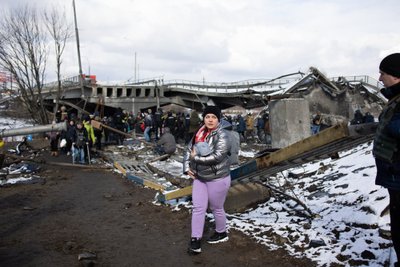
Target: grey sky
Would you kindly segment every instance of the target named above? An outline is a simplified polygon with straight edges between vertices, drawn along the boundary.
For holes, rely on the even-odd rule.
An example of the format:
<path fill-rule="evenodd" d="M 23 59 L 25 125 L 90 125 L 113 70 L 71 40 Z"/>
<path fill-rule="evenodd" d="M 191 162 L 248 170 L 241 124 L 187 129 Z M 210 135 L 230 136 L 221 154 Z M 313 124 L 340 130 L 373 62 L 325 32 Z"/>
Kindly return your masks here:
<path fill-rule="evenodd" d="M 229 82 L 262 78 L 272 78 L 288 73 L 300 71 L 306 72 L 313 65 L 329 76 L 368 75 L 378 78 L 378 63 L 387 53 L 400 52 L 400 21 L 397 16 L 400 5 L 399 0 L 375 1 L 337 0 L 333 1 L 313 0 L 298 1 L 294 0 L 158 0 L 76 0 L 79 32 L 80 36 L 83 72 L 96 74 L 99 81 L 118 81 L 122 82 L 134 77 L 134 56 L 136 51 L 136 74 L 140 79 L 164 76 L 164 80 L 174 79 L 217 82 Z M 2 0 L 2 9 L 28 2 L 41 7 L 56 3 L 65 7 L 69 19 L 73 24 L 72 1 L 51 0 Z M 71 76 L 78 73 L 76 50 L 74 39 L 70 40 L 65 54 L 64 67 L 65 76 Z"/>

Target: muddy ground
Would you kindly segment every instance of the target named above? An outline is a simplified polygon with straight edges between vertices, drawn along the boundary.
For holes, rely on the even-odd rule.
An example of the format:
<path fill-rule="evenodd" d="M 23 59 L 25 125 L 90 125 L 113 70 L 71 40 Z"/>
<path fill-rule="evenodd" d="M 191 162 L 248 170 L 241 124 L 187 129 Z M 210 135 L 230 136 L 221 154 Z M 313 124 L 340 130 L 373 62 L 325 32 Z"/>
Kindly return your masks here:
<path fill-rule="evenodd" d="M 191 256 L 186 253 L 190 232 L 190 214 L 188 210 L 172 211 L 171 207 L 153 205 L 155 191 L 135 184 L 110 170 L 98 169 L 86 169 L 75 167 L 65 167 L 43 164 L 40 175 L 43 179 L 34 184 L 23 184 L 0 188 L 0 266 L 86 266 L 149 266 L 314 266 L 309 260 L 292 258 L 284 251 L 271 251 L 238 231 L 229 231 L 230 240 L 225 243 L 210 245 L 204 242 L 202 255 Z M 70 159 L 63 155 L 57 158 L 49 157 L 49 151 L 43 152 L 45 161 L 70 162 Z M 78 261 L 79 256 L 86 252 L 93 253 L 95 259 Z M 207 223 L 205 237 L 212 233 L 212 223 Z"/>

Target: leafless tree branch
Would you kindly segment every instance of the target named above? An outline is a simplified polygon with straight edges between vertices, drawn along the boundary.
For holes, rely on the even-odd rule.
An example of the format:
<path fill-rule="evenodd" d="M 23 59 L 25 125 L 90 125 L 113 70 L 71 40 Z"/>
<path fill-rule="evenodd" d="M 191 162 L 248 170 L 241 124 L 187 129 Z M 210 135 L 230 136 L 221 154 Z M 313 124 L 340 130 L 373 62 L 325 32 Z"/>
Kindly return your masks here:
<path fill-rule="evenodd" d="M 41 93 L 45 74 L 47 59 L 47 51 L 46 38 L 37 14 L 37 10 L 27 5 L 25 7 L 14 9 L 4 13 L 2 17 L 3 19 L 0 25 L 0 39 L 2 40 L 0 44 L 0 65 L 11 73 L 14 77 L 19 88 L 22 100 L 25 106 L 28 110 L 35 121 L 43 124 L 48 123 L 48 117 L 44 105 L 43 98 Z"/>
<path fill-rule="evenodd" d="M 59 12 L 60 9 L 53 6 L 50 12 L 44 11 L 44 19 L 46 27 L 52 38 L 54 43 L 55 54 L 56 60 L 57 90 L 56 103 L 54 111 L 54 118 L 58 108 L 59 104 L 59 100 L 61 96 L 62 88 L 61 78 L 61 74 L 62 56 L 68 39 L 72 37 L 72 28 L 70 24 L 65 22 L 67 21 L 65 11 Z"/>

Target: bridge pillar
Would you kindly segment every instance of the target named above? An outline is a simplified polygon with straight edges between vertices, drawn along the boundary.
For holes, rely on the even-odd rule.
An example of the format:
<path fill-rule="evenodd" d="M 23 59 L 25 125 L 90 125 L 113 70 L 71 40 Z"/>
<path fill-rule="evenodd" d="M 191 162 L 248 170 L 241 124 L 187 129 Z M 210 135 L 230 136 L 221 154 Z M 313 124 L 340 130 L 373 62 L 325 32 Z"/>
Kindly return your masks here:
<path fill-rule="evenodd" d="M 116 98 L 116 88 L 114 87 L 110 87 L 111 94 L 110 97 L 112 98 Z"/>
<path fill-rule="evenodd" d="M 272 147 L 275 148 L 281 148 L 286 147 L 311 135 L 311 130 L 309 105 L 307 100 L 291 98 L 291 99 L 276 100 L 269 102 L 270 113 L 269 114 L 271 131 Z"/>

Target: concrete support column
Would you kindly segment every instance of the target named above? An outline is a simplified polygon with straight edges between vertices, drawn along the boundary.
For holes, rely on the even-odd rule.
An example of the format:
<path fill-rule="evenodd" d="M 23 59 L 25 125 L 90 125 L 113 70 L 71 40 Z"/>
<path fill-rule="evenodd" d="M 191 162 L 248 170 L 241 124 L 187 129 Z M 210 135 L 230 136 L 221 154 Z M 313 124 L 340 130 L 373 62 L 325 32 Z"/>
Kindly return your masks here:
<path fill-rule="evenodd" d="M 269 103 L 270 115 L 269 113 L 271 131 L 272 145 L 273 148 L 282 148 L 301 140 L 311 135 L 310 113 L 308 101 L 303 99 L 285 99 L 277 101 L 272 101 Z"/>
<path fill-rule="evenodd" d="M 112 87 L 112 96 L 110 97 L 115 98 L 117 97 L 117 88 L 116 87 Z"/>
<path fill-rule="evenodd" d="M 89 97 L 97 97 L 97 86 L 92 86 L 91 89 L 91 93 Z"/>
<path fill-rule="evenodd" d="M 139 97 L 143 97 L 141 98 L 145 97 L 145 94 L 146 88 L 142 87 L 142 88 L 138 90 L 140 90 L 140 94 Z"/>

